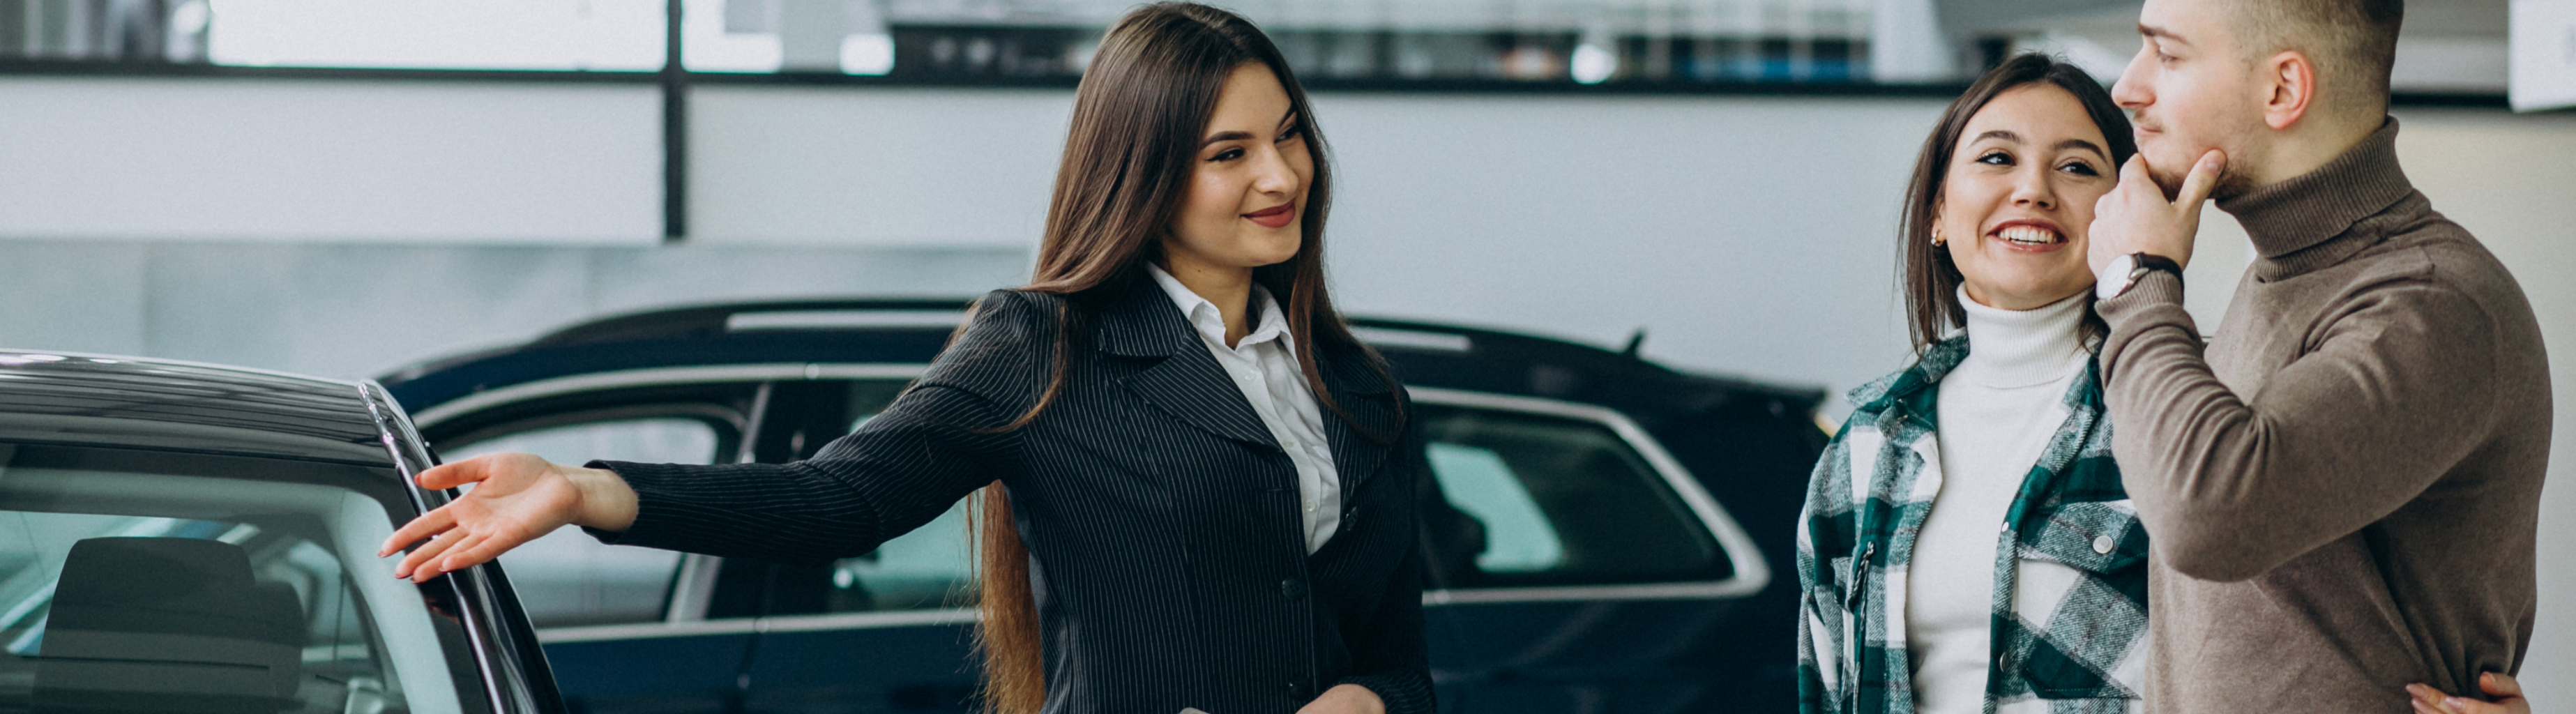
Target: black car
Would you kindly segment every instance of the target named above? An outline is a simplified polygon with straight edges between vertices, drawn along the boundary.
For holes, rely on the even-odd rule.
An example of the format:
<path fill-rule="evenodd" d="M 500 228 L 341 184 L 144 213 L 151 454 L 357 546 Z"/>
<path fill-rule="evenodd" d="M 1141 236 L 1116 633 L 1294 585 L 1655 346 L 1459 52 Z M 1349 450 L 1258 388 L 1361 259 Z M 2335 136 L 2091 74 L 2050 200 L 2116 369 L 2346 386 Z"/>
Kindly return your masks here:
<path fill-rule="evenodd" d="M 497 567 L 476 567 L 418 584 L 392 577 L 393 563 L 374 554 L 395 526 L 447 501 L 449 493 L 420 491 L 408 477 L 431 462 L 400 407 L 375 385 L 167 361 L 0 350 L 0 650 L 0 712 L 198 712 L 236 714 L 551 714 L 564 711 L 536 636 Z"/>
<path fill-rule="evenodd" d="M 1787 711 L 1795 706 L 1793 531 L 1806 477 L 1825 440 L 1813 418 L 1821 393 L 1672 371 L 1625 353 L 1526 335 L 1411 322 L 1356 320 L 1357 333 L 1391 358 L 1412 390 L 1436 480 L 1461 525 L 1426 535 L 1428 637 L 1443 712 L 1501 713 Z M 929 712 L 968 710 L 977 676 L 971 651 L 972 591 L 963 514 L 955 511 L 868 554 L 820 566 L 765 563 L 602 545 L 568 529 L 504 556 L 573 707 L 598 714 L 660 712 Z M 584 323 L 518 346 L 427 362 L 381 379 L 416 416 L 424 435 L 450 459 L 497 451 L 530 451 L 558 461 L 783 462 L 807 457 L 885 407 L 934 358 L 965 314 L 965 300 L 834 301 L 729 304 L 662 310 Z"/>

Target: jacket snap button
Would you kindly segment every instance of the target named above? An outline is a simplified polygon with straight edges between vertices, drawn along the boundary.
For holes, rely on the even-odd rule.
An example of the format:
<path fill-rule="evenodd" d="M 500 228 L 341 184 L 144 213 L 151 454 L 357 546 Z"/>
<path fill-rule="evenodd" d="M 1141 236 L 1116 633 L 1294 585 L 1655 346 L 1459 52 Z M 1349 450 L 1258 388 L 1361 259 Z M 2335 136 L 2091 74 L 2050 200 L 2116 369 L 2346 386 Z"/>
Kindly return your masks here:
<path fill-rule="evenodd" d="M 1305 596 L 1307 592 L 1307 585 L 1301 580 L 1292 578 L 1281 581 L 1280 587 L 1284 595 L 1291 600 L 1299 599 Z"/>
<path fill-rule="evenodd" d="M 2115 548 L 2115 543 L 2113 539 L 2107 535 L 2096 537 L 2092 544 L 2093 550 L 2098 554 L 2102 554 L 2107 555 Z"/>

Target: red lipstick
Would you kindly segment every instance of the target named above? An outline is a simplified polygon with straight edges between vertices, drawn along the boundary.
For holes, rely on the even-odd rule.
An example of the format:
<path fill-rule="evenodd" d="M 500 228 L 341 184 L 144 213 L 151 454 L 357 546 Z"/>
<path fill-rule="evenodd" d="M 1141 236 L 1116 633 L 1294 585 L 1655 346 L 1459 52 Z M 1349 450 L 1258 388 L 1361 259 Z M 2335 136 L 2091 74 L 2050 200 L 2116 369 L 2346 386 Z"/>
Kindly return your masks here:
<path fill-rule="evenodd" d="M 1251 213 L 1241 214 L 1246 218 L 1261 226 L 1274 229 L 1286 226 L 1296 217 L 1294 201 Z"/>

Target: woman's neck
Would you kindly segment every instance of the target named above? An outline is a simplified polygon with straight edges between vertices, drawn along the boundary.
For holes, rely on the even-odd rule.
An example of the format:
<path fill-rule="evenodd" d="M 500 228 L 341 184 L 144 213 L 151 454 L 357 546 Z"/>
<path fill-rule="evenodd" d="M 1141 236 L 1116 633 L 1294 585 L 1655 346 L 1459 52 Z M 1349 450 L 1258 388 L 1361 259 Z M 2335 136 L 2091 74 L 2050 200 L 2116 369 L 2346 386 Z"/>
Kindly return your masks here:
<path fill-rule="evenodd" d="M 1253 269 L 1217 265 L 1193 259 L 1187 255 L 1167 250 L 1160 264 L 1175 280 L 1215 306 L 1224 322 L 1226 346 L 1233 347 L 1250 333 L 1249 299 L 1252 286 Z"/>
<path fill-rule="evenodd" d="M 1970 350 L 1967 361 L 1973 364 L 1973 381 L 1984 386 L 2007 388 L 2050 383 L 2081 367 L 2088 357 L 2081 346 L 2080 333 L 2085 313 L 2084 292 L 2034 309 L 2018 311 L 1989 307 L 1970 299 L 1963 288 L 1959 296 L 1966 313 Z"/>

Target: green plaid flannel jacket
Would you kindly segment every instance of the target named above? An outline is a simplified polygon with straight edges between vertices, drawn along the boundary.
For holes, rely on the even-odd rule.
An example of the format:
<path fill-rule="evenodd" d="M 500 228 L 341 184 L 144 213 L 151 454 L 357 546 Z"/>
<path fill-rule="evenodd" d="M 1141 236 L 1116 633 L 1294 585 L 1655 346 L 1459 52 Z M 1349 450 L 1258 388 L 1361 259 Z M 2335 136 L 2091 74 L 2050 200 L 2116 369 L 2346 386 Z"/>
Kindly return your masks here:
<path fill-rule="evenodd" d="M 2145 655 L 2148 535 L 2140 527 L 2115 465 L 2096 366 L 2089 365 L 2062 402 L 2069 412 L 2018 492 L 1999 531 L 1992 638 L 1986 713 L 2084 714 L 2138 712 Z M 1904 620 L 1908 565 L 1917 535 L 1940 487 L 1935 400 L 1940 380 L 1967 355 L 1966 335 L 1938 342 L 1912 367 L 1852 391 L 1850 401 L 1858 406 L 1816 466 L 1799 526 L 1797 568 L 1801 583 L 1800 664 L 1801 711 L 1810 714 L 1909 714 L 1915 711 Z"/>

